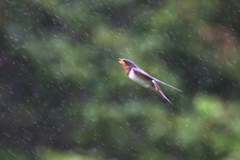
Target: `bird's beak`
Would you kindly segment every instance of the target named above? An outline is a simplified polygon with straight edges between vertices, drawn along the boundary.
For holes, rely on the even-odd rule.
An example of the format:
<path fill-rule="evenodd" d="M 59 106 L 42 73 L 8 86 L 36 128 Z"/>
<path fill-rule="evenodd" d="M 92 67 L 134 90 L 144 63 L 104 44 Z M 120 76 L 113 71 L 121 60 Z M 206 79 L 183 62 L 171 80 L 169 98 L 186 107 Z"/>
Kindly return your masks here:
<path fill-rule="evenodd" d="M 122 60 L 120 57 L 118 62 L 121 64 L 124 64 L 123 58 Z"/>

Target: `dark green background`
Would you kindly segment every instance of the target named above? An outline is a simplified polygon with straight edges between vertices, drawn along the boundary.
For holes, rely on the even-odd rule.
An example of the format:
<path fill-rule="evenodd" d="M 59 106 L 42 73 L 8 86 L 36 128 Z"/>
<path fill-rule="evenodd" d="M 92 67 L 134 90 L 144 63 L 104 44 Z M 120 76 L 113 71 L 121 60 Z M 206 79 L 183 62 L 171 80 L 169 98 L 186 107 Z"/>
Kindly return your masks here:
<path fill-rule="evenodd" d="M 61 0 L 0 0 L 0 23 L 0 155 L 0 159 L 7 160 L 30 160 L 34 159 L 45 160 L 162 160 L 236 160 L 240 159 L 240 103 L 239 99 L 240 89 L 240 2 L 236 0 L 205 0 L 201 1 L 193 0 Z M 162 85 L 163 92 L 167 94 L 174 105 L 169 105 L 163 98 L 131 81 L 118 62 L 118 58 L 124 58 L 132 60 L 140 67 L 153 76 L 184 91 L 182 93 Z"/>

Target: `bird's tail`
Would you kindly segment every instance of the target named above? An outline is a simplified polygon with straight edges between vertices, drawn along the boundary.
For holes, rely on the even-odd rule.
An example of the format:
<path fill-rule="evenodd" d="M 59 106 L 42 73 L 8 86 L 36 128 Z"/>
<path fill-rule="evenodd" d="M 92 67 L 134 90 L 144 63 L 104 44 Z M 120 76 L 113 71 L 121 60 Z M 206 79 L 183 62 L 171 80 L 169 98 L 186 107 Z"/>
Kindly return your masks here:
<path fill-rule="evenodd" d="M 151 88 L 151 89 L 159 94 L 171 104 L 174 104 L 169 100 L 168 96 L 167 96 L 163 93 L 158 85 L 155 80 L 152 80 L 153 86 L 155 87 Z"/>

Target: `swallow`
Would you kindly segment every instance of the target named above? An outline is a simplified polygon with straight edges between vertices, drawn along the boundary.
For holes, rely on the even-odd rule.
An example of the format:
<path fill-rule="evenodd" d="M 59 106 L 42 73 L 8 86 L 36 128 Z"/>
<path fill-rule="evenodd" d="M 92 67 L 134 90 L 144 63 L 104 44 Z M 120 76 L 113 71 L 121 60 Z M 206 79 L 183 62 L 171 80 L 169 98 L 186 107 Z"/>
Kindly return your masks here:
<path fill-rule="evenodd" d="M 134 63 L 131 61 L 127 59 L 120 59 L 119 57 L 119 62 L 122 66 L 130 79 L 136 82 L 142 86 L 146 88 L 148 88 L 153 91 L 159 94 L 160 95 L 170 103 L 172 104 L 172 103 L 169 99 L 162 91 L 157 83 L 158 82 L 162 84 L 172 88 L 181 92 L 183 92 L 182 91 L 170 85 L 155 78 L 151 76 L 147 73 L 141 69 Z"/>

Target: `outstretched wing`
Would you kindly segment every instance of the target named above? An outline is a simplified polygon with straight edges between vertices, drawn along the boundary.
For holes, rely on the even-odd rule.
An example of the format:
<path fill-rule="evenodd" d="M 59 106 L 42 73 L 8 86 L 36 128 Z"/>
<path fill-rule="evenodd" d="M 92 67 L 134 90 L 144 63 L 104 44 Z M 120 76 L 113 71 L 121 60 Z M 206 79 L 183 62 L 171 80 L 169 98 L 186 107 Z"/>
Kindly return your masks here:
<path fill-rule="evenodd" d="M 154 80 L 162 84 L 174 89 L 179 91 L 182 92 L 182 90 L 176 88 L 168 84 L 157 79 L 153 77 Z"/>
<path fill-rule="evenodd" d="M 157 82 L 158 82 L 169 87 L 179 91 L 182 92 L 182 91 L 170 85 L 155 78 L 151 76 L 147 73 L 139 68 L 131 68 L 136 72 L 138 72 L 144 75 L 144 76 L 154 80 Z"/>

